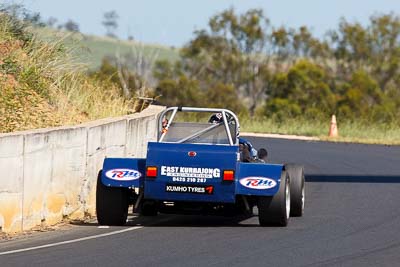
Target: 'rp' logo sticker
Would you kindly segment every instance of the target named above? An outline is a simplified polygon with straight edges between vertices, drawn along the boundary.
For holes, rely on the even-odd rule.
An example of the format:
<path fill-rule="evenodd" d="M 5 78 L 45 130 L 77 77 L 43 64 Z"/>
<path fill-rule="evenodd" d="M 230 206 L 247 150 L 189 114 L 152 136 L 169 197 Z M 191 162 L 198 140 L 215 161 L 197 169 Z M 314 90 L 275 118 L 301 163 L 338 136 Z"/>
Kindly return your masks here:
<path fill-rule="evenodd" d="M 110 169 L 112 170 L 108 170 L 105 174 L 105 176 L 111 179 L 119 181 L 129 181 L 139 179 L 142 175 L 139 171 L 131 169 Z"/>
<path fill-rule="evenodd" d="M 240 179 L 240 184 L 244 186 L 245 187 L 253 189 L 261 189 L 259 190 L 266 189 L 270 189 L 276 186 L 277 184 L 278 183 L 274 180 L 270 178 L 262 177 L 248 177 Z"/>

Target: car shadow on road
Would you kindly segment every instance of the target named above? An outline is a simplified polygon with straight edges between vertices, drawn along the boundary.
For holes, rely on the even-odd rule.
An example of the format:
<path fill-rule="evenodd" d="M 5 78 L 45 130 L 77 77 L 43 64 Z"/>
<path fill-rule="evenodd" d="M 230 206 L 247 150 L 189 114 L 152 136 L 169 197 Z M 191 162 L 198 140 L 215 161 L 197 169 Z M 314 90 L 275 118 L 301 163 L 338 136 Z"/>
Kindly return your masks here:
<path fill-rule="evenodd" d="M 364 175 L 328 175 L 320 174 L 322 175 L 316 174 L 318 175 L 306 175 L 305 178 L 306 182 L 317 182 L 338 183 L 400 183 L 400 175 Z"/>
<path fill-rule="evenodd" d="M 179 215 L 165 214 L 161 214 L 153 218 L 147 217 L 135 217 L 130 220 L 128 220 L 127 225 L 140 225 L 146 227 L 259 227 L 258 222 L 258 218 L 253 216 L 244 216 L 246 215 L 226 217 L 222 216 L 200 215 Z"/>
<path fill-rule="evenodd" d="M 222 216 L 200 215 L 186 215 L 164 214 L 160 214 L 157 216 L 141 216 L 131 213 L 128 217 L 126 225 L 121 227 L 143 226 L 144 227 L 259 227 L 257 216 L 242 215 L 238 216 Z M 78 221 L 71 221 L 70 224 L 78 226 L 87 226 L 96 227 L 101 226 L 95 221 Z"/>

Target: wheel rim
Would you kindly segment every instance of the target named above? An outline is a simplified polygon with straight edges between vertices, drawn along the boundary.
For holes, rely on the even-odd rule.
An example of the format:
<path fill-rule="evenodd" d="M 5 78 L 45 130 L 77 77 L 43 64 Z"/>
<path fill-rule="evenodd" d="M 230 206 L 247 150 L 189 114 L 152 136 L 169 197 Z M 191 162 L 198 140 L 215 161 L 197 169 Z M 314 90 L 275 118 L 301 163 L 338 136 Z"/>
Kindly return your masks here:
<path fill-rule="evenodd" d="M 288 181 L 286 180 L 285 194 L 286 196 L 285 195 L 286 201 L 286 218 L 289 218 L 290 214 L 290 190 Z"/>

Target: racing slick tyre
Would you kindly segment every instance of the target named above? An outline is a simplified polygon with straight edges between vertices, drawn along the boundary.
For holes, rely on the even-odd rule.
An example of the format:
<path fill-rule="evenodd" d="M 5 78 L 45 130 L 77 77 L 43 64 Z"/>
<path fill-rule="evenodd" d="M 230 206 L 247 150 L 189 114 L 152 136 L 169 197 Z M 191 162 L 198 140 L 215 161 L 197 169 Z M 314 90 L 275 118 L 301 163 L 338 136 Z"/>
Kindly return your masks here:
<path fill-rule="evenodd" d="M 158 213 L 157 204 L 155 201 L 143 201 L 141 208 L 141 210 L 140 215 L 145 216 L 157 216 Z"/>
<path fill-rule="evenodd" d="M 128 215 L 129 197 L 128 190 L 125 188 L 108 187 L 104 185 L 101 180 L 101 175 L 102 171 L 100 171 L 98 175 L 96 191 L 96 211 L 98 223 L 101 225 L 110 225 L 121 226 L 126 224 L 127 216 Z"/>
<path fill-rule="evenodd" d="M 305 185 L 304 170 L 303 166 L 294 164 L 286 164 L 284 169 L 288 172 L 290 179 L 290 191 L 291 199 L 290 216 L 298 217 L 302 216 L 304 212 L 305 202 Z"/>
<path fill-rule="evenodd" d="M 280 184 L 279 191 L 273 196 L 262 196 L 258 197 L 258 204 L 257 202 L 259 217 L 259 222 L 261 226 L 287 226 L 290 214 L 290 179 L 288 174 L 284 171 L 282 171 Z"/>

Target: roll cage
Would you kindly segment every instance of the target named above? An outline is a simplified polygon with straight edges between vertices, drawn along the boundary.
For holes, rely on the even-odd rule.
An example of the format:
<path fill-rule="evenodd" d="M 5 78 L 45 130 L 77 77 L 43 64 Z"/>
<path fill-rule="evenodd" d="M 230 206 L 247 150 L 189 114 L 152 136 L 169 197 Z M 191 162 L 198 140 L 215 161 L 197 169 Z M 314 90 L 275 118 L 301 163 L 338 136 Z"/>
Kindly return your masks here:
<path fill-rule="evenodd" d="M 158 118 L 158 136 L 157 138 L 158 142 L 187 143 L 196 143 L 196 141 L 205 143 L 235 145 L 240 144 L 238 139 L 240 128 L 239 121 L 236 115 L 231 111 L 227 109 L 215 108 L 176 107 L 169 107 L 160 114 Z M 193 122 L 189 123 L 185 122 L 174 122 L 177 112 L 188 112 L 217 113 L 222 113 L 222 122 L 216 124 L 210 123 Z M 172 138 L 168 139 L 167 135 L 170 135 L 169 130 L 171 126 L 177 128 L 176 135 Z M 214 137 L 214 142 L 210 142 L 210 136 L 218 132 L 219 139 Z M 221 142 L 221 131 L 224 131 L 226 139 Z M 164 118 L 168 118 L 168 123 L 163 125 Z M 169 119 L 166 115 L 170 113 Z M 207 138 L 201 138 L 207 136 Z"/>

